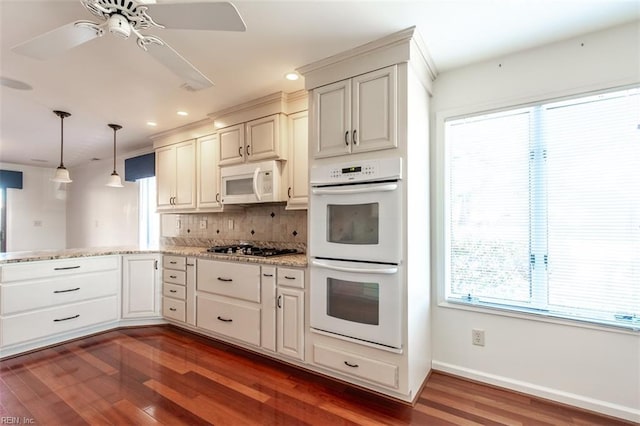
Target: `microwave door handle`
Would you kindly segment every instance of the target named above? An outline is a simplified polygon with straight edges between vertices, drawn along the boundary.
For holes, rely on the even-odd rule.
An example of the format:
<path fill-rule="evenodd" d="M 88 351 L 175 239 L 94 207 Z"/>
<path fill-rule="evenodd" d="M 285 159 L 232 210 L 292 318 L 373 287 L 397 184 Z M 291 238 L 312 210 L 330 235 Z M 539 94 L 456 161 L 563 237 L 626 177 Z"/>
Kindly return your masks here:
<path fill-rule="evenodd" d="M 343 266 L 339 266 L 331 263 L 319 260 L 312 260 L 312 264 L 316 266 L 337 271 L 344 272 L 360 273 L 377 274 L 394 274 L 398 272 L 398 267 L 394 266 L 372 267 L 366 268 L 362 268 L 358 267 L 356 268 Z"/>
<path fill-rule="evenodd" d="M 259 179 L 261 168 L 257 167 L 254 172 L 253 179 L 253 185 L 254 195 L 256 196 L 258 201 L 261 201 L 262 197 L 262 196 L 259 191 L 258 179 Z"/>
<path fill-rule="evenodd" d="M 341 195 L 356 194 L 365 193 L 384 192 L 393 191 L 398 188 L 398 183 L 390 183 L 388 184 L 380 185 L 372 187 L 338 187 L 326 188 L 328 187 L 314 188 L 312 189 L 312 193 L 316 195 Z"/>

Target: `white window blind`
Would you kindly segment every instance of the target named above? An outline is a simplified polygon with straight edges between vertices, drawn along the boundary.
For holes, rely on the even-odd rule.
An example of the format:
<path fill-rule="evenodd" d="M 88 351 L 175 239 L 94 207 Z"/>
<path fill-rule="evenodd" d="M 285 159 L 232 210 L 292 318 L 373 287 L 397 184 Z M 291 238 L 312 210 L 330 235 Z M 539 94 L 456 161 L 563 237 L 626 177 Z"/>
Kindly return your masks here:
<path fill-rule="evenodd" d="M 634 88 L 476 116 L 446 120 L 445 128 L 447 188 L 446 259 L 446 296 L 447 300 L 488 305 L 549 315 L 640 329 L 640 89 Z"/>

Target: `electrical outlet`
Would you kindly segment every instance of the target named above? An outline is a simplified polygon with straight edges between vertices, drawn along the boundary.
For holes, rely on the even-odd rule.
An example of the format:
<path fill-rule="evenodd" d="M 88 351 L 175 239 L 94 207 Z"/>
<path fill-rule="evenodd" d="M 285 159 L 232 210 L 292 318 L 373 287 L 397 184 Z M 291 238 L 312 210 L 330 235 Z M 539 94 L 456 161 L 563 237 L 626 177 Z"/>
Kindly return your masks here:
<path fill-rule="evenodd" d="M 234 221 L 233 219 L 229 219 L 228 222 L 228 228 L 229 230 L 233 230 L 234 228 Z"/>
<path fill-rule="evenodd" d="M 472 329 L 472 344 L 475 345 L 480 346 L 484 346 L 485 344 L 485 334 L 484 330 L 474 329 Z"/>
<path fill-rule="evenodd" d="M 202 219 L 201 221 L 200 219 L 200 229 L 206 229 L 207 227 L 207 221 L 206 219 Z"/>

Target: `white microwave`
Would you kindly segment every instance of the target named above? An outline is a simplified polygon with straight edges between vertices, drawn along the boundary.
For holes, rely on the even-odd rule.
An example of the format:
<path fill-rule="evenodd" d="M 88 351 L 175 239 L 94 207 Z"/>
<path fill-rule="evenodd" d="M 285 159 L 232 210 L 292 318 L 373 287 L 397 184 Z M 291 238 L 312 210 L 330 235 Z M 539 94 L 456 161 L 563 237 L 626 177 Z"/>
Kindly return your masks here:
<path fill-rule="evenodd" d="M 254 203 L 283 201 L 281 195 L 281 165 L 279 161 L 274 160 L 256 163 L 251 163 L 234 166 L 225 166 L 221 168 L 221 202 L 224 204 L 247 204 Z"/>

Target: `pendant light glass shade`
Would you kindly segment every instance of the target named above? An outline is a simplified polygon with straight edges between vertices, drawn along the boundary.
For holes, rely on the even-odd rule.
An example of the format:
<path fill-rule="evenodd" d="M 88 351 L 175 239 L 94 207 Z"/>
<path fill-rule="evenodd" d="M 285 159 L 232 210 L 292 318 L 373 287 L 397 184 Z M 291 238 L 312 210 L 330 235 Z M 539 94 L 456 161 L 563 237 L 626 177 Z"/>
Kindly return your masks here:
<path fill-rule="evenodd" d="M 60 152 L 61 154 L 60 163 L 53 178 L 50 180 L 54 182 L 65 183 L 71 183 L 72 181 L 69 176 L 69 172 L 65 167 L 63 163 L 63 124 L 64 118 L 69 117 L 71 114 L 67 112 L 54 110 L 56 111 L 52 111 L 61 119 L 61 147 Z"/>
<path fill-rule="evenodd" d="M 109 127 L 113 129 L 114 136 L 113 145 L 113 171 L 109 178 L 108 182 L 105 186 L 114 187 L 123 187 L 121 179 L 116 170 L 116 134 L 117 130 L 121 129 L 122 126 L 115 124 L 108 124 Z"/>

